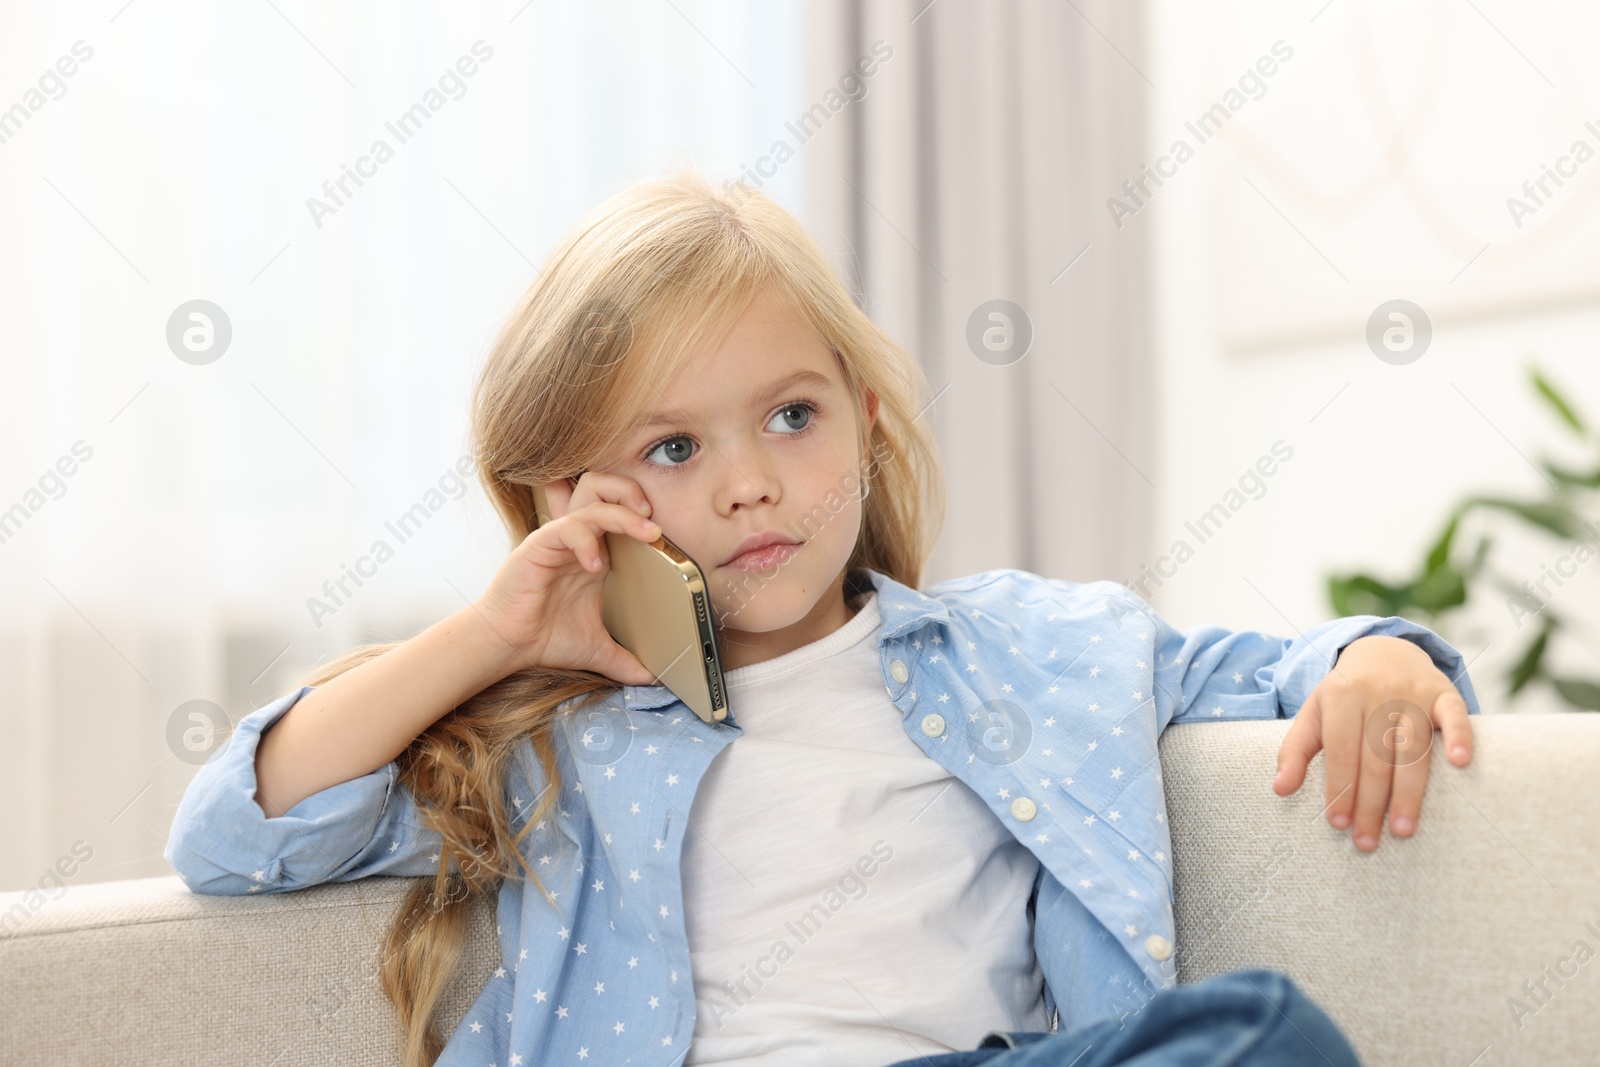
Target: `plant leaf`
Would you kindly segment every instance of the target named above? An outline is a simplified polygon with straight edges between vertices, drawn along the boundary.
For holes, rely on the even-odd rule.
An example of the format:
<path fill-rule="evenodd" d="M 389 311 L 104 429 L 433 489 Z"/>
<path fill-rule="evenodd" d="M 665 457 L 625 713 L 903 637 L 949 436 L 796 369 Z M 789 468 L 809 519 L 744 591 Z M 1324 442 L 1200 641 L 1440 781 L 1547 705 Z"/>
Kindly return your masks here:
<path fill-rule="evenodd" d="M 1582 517 L 1571 509 L 1562 505 L 1537 501 L 1527 502 L 1498 497 L 1473 497 L 1470 502 L 1475 505 L 1505 510 L 1517 515 L 1529 523 L 1540 527 L 1564 539 L 1577 539 L 1582 529 Z"/>
<path fill-rule="evenodd" d="M 1410 588 L 1411 601 L 1431 614 L 1436 615 L 1450 608 L 1460 606 L 1466 601 L 1467 593 L 1464 574 L 1455 567 L 1447 564 L 1439 569 L 1432 571 L 1423 577 Z M 1402 611 L 1393 611 L 1389 614 L 1402 614 Z"/>
<path fill-rule="evenodd" d="M 1551 683 L 1566 702 L 1581 710 L 1600 710 L 1600 686 L 1591 681 L 1571 678 L 1551 678 Z"/>
<path fill-rule="evenodd" d="M 1383 617 L 1403 614 L 1405 608 L 1411 604 L 1410 586 L 1391 586 L 1369 575 L 1368 574 L 1333 575 L 1328 578 L 1328 594 L 1330 603 L 1335 613 L 1340 616 L 1361 615 L 1377 615 Z"/>
<path fill-rule="evenodd" d="M 1488 535 L 1483 535 L 1466 567 L 1465 572 L 1469 578 L 1477 575 L 1483 567 L 1492 540 Z"/>
<path fill-rule="evenodd" d="M 1574 409 L 1536 367 L 1529 367 L 1529 375 L 1536 390 L 1572 430 L 1580 435 L 1586 435 L 1586 428 Z"/>
<path fill-rule="evenodd" d="M 1515 586 L 1508 582 L 1501 582 L 1502 586 L 1507 594 L 1507 601 L 1508 605 L 1513 601 L 1520 605 L 1528 614 L 1537 616 L 1543 612 L 1547 606 L 1545 601 L 1541 600 L 1537 595 L 1522 587 Z"/>
<path fill-rule="evenodd" d="M 1579 473 L 1546 460 L 1542 460 L 1540 465 L 1554 480 L 1566 486 L 1593 489 L 1600 488 L 1600 466 L 1588 473 Z"/>
<path fill-rule="evenodd" d="M 1448 560 L 1453 540 L 1458 528 L 1461 515 L 1459 508 L 1451 517 L 1440 537 L 1426 555 L 1425 573 L 1430 575 L 1441 568 Z"/>
<path fill-rule="evenodd" d="M 1507 675 L 1509 683 L 1508 695 L 1515 695 L 1539 672 L 1548 643 L 1550 629 L 1547 624 L 1534 639 L 1520 660 Z"/>

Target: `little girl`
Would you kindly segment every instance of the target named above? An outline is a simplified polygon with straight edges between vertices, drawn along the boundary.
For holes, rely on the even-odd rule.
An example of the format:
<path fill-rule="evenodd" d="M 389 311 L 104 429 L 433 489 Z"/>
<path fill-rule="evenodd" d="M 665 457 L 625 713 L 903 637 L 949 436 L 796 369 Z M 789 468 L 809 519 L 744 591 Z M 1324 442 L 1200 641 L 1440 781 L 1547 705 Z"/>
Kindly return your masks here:
<path fill-rule="evenodd" d="M 511 551 L 479 599 L 405 642 L 361 648 L 313 673 L 299 689 L 247 715 L 183 795 L 164 855 L 196 893 L 272 893 L 375 875 L 421 876 L 389 929 L 380 976 L 403 1026 L 405 1065 L 780 1064 L 790 1067 L 1018 1067 L 1185 1062 L 1355 1064 L 1355 1053 L 1331 1020 L 1282 973 L 1260 968 L 1177 986 L 1171 852 L 1156 741 L 1171 722 L 1293 718 L 1274 788 L 1292 793 L 1318 749 L 1326 747 L 1330 821 L 1373 848 L 1394 783 L 1391 830 L 1411 833 L 1423 788 L 1415 763 L 1396 765 L 1390 731 L 1362 738 L 1374 708 L 1400 706 L 1428 740 L 1437 725 L 1462 766 L 1476 700 L 1457 651 L 1429 630 L 1400 618 L 1336 618 L 1291 640 L 1206 626 L 1178 632 L 1125 587 L 998 569 L 918 589 L 944 510 L 942 473 L 926 417 L 931 391 L 917 364 L 858 308 L 798 220 L 760 194 L 683 177 L 635 186 L 603 205 L 553 252 L 497 340 L 473 397 L 478 474 L 510 532 Z M 609 535 L 651 541 L 664 534 L 700 563 L 711 589 L 731 710 L 724 722 L 705 723 L 608 635 L 600 615 Z M 468 896 L 496 892 L 500 965 L 446 1043 L 433 1016 L 465 939 Z M 533 487 L 546 487 L 553 518 L 536 527 Z"/>

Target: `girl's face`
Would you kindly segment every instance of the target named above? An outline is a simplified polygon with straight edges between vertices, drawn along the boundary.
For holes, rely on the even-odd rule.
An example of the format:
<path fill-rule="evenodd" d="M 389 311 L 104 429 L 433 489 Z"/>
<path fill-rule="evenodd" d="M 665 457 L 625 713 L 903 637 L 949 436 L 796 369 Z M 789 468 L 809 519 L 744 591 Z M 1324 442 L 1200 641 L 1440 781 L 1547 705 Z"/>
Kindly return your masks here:
<path fill-rule="evenodd" d="M 717 349 L 695 354 L 661 396 L 653 419 L 631 429 L 603 467 L 639 483 L 665 536 L 689 554 L 706 574 L 719 627 L 723 665 L 726 670 L 775 657 L 829 634 L 853 617 L 842 596 L 843 571 L 859 535 L 870 426 L 876 415 L 877 397 L 869 393 L 867 425 L 857 424 L 850 392 L 831 350 L 771 286 L 757 295 Z M 794 544 L 764 556 L 735 558 L 750 537 L 771 532 Z"/>

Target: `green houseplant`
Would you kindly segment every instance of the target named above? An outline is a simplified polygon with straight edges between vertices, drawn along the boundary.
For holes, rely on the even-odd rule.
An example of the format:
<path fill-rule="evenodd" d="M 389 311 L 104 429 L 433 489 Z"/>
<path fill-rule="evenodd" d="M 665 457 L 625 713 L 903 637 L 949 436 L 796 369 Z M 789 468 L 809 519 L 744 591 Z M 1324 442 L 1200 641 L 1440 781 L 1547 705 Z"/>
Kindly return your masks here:
<path fill-rule="evenodd" d="M 1387 582 L 1366 572 L 1328 574 L 1327 591 L 1332 610 L 1338 614 L 1404 615 L 1445 634 L 1457 612 L 1473 597 L 1497 590 L 1506 596 L 1507 618 L 1518 633 L 1530 622 L 1535 626 L 1505 676 L 1508 697 L 1534 685 L 1547 685 L 1572 709 L 1600 711 L 1600 680 L 1557 674 L 1548 664 L 1550 648 L 1573 633 L 1569 618 L 1552 607 L 1553 593 L 1585 563 L 1600 554 L 1600 526 L 1584 514 L 1600 492 L 1600 436 L 1535 366 L 1526 368 L 1532 388 L 1561 424 L 1595 452 L 1591 468 L 1574 470 L 1544 458 L 1538 463 L 1547 490 L 1542 496 L 1526 499 L 1470 494 L 1453 508 L 1417 571 L 1403 581 Z M 1554 570 L 1542 566 L 1540 575 L 1518 582 L 1496 571 L 1491 559 L 1492 537 L 1483 532 L 1469 551 L 1459 544 L 1463 521 L 1470 515 L 1498 516 L 1501 521 L 1520 522 L 1569 546 Z M 1561 574 L 1561 563 L 1572 563 L 1572 573 Z"/>

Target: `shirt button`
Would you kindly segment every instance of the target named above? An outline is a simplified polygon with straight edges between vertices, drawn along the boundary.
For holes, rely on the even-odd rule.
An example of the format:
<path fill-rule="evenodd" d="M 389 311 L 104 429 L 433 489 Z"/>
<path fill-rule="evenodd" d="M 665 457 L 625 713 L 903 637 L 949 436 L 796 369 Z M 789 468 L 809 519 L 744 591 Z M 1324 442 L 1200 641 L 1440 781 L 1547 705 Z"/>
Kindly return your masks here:
<path fill-rule="evenodd" d="M 1165 938 L 1158 934 L 1152 934 L 1145 940 L 1146 948 L 1149 955 L 1158 961 L 1165 961 L 1171 954 L 1171 945 Z"/>
<path fill-rule="evenodd" d="M 908 671 L 904 662 L 898 659 L 891 661 L 890 668 L 891 673 L 897 682 L 903 683 L 907 681 L 908 677 Z"/>
<path fill-rule="evenodd" d="M 938 714 L 931 713 L 924 716 L 921 722 L 921 729 L 926 736 L 935 737 L 942 735 L 945 726 L 944 719 Z"/>
<path fill-rule="evenodd" d="M 1021 821 L 1029 821 L 1035 816 L 1037 808 L 1034 802 L 1026 797 L 1019 797 L 1012 801 L 1010 810 L 1013 816 Z"/>

